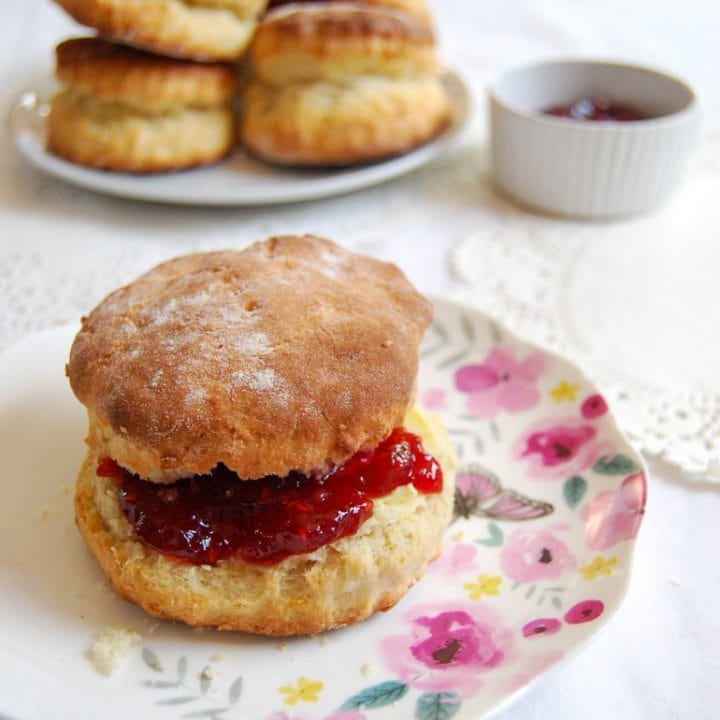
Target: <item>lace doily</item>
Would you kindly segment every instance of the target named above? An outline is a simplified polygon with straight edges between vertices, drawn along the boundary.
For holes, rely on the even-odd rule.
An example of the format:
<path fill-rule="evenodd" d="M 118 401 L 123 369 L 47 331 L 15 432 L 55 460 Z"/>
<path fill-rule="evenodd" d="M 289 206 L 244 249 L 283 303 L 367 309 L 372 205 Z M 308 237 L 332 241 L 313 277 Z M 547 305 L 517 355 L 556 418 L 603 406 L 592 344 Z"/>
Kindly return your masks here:
<path fill-rule="evenodd" d="M 479 229 L 467 234 L 451 252 L 451 268 L 462 284 L 457 296 L 501 320 L 510 330 L 573 359 L 596 381 L 609 400 L 624 431 L 643 451 L 677 465 L 699 479 L 720 482 L 720 335 L 717 328 L 720 317 L 720 212 L 717 205 L 720 188 L 720 130 L 705 136 L 688 169 L 683 184 L 669 204 L 650 216 L 605 224 L 589 224 L 529 215 L 495 200 L 496 210 Z"/>

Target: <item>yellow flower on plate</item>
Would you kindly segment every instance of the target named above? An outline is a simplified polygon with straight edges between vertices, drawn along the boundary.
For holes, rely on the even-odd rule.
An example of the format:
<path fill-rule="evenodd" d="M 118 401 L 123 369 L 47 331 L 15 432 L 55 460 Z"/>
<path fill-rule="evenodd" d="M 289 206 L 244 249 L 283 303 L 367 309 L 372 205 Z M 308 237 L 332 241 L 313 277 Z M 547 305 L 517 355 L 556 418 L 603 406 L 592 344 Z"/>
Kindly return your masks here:
<path fill-rule="evenodd" d="M 500 592 L 499 587 L 502 581 L 501 576 L 490 576 L 483 574 L 479 574 L 475 581 L 466 583 L 462 586 L 469 591 L 469 596 L 471 600 L 476 601 L 485 595 L 492 596 L 497 596 Z"/>
<path fill-rule="evenodd" d="M 550 390 L 550 395 L 555 402 L 570 401 L 575 401 L 580 388 L 580 384 L 570 384 L 563 380 L 556 386 Z"/>
<path fill-rule="evenodd" d="M 324 687 L 324 683 L 320 681 L 312 681 L 306 677 L 301 677 L 292 685 L 286 685 L 279 688 L 279 692 L 286 696 L 284 700 L 285 704 L 292 706 L 300 701 L 311 702 L 316 702 L 319 698 L 319 694 Z"/>
<path fill-rule="evenodd" d="M 613 557 L 606 559 L 601 556 L 596 556 L 590 563 L 579 568 L 578 572 L 582 575 L 585 580 L 590 581 L 595 579 L 599 576 L 608 576 L 612 575 L 614 568 L 618 562 L 618 557 Z"/>

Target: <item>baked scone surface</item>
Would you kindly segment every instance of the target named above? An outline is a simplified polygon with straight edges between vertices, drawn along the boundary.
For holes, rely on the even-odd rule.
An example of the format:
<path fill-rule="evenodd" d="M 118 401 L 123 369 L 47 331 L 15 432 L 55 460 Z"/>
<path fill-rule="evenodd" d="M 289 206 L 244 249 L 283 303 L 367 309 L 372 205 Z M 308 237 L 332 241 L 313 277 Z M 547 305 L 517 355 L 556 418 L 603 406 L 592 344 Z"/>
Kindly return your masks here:
<path fill-rule="evenodd" d="M 56 48 L 56 77 L 65 86 L 73 89 L 76 93 L 86 95 L 98 101 L 106 101 L 121 104 L 149 115 L 185 108 L 212 108 L 229 104 L 236 88 L 233 67 L 222 63 L 199 63 L 164 57 L 116 44 L 97 37 L 76 37 L 62 42 Z"/>
<path fill-rule="evenodd" d="M 230 106 L 235 84 L 234 73 L 230 67 L 221 63 L 203 64 L 162 57 L 124 47 L 96 38 L 72 38 L 56 47 L 57 77 L 65 87 L 51 99 L 47 125 L 47 147 L 51 152 L 78 164 L 118 171 L 142 173 L 167 171 L 211 163 L 227 155 L 234 145 L 235 135 L 234 122 Z"/>
<path fill-rule="evenodd" d="M 71 350 L 68 373 L 73 390 L 90 412 L 90 448 L 144 478 L 162 482 L 209 472 L 220 462 L 246 479 L 320 470 L 343 461 L 363 446 L 374 447 L 400 425 L 412 401 L 418 365 L 418 343 L 431 318 L 431 305 L 415 291 L 395 266 L 345 251 L 330 242 L 310 236 L 273 238 L 243 250 L 192 255 L 169 261 L 106 298 L 84 321 Z"/>
<path fill-rule="evenodd" d="M 391 608 L 424 572 L 428 562 L 436 556 L 451 513 L 453 497 L 454 453 L 440 421 L 416 407 L 404 419 L 405 428 L 421 437 L 424 449 L 435 457 L 442 467 L 444 479 L 442 493 L 421 494 L 411 485 L 404 485 L 374 502 L 373 515 L 360 526 L 358 532 L 305 555 L 293 555 L 274 565 L 251 564 L 239 558 L 222 560 L 212 567 L 190 564 L 163 555 L 138 540 L 120 508 L 116 481 L 96 476 L 99 448 L 91 448 L 78 477 L 75 503 L 77 524 L 116 592 L 154 615 L 195 625 L 273 635 L 309 634 L 357 622 L 377 611 Z"/>
<path fill-rule="evenodd" d="M 358 4 L 385 7 L 405 12 L 422 21 L 429 27 L 432 23 L 431 13 L 425 0 L 348 0 Z M 297 3 L 299 0 L 270 0 L 268 7 L 270 9 L 284 5 Z M 308 0 L 316 3 L 321 2 L 335 2 L 338 0 Z"/>
<path fill-rule="evenodd" d="M 272 163 L 295 165 L 346 165 L 368 162 L 408 151 L 437 135 L 451 119 L 451 106 L 439 73 L 432 33 L 426 26 L 407 15 L 375 7 L 343 3 L 313 5 L 295 4 L 278 8 L 267 15 L 256 32 L 250 51 L 251 71 L 244 91 L 239 134 L 247 150 Z"/>
<path fill-rule="evenodd" d="M 243 54 L 254 32 L 258 18 L 266 8 L 267 0 L 54 0 L 79 23 L 96 29 L 100 35 L 112 40 L 165 55 L 202 61 L 233 61 Z"/>

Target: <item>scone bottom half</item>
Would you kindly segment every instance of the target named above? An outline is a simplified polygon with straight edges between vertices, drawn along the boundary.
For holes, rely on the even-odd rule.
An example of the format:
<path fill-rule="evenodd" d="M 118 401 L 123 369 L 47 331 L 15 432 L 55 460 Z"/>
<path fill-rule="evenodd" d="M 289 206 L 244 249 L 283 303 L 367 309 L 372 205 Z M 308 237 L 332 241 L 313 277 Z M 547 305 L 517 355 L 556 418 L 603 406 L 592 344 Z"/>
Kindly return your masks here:
<path fill-rule="evenodd" d="M 73 389 L 88 408 L 90 419 L 89 451 L 78 477 L 75 503 L 77 527 L 118 594 L 155 616 L 189 624 L 277 636 L 315 633 L 356 622 L 395 605 L 437 554 L 452 511 L 454 454 L 440 420 L 413 404 L 419 340 L 430 318 L 428 305 L 394 266 L 345 251 L 326 240 L 305 236 L 274 238 L 241 251 L 186 256 L 164 264 L 104 300 L 84 322 L 72 348 L 68 372 Z M 256 315 L 250 324 L 237 316 L 237 304 L 247 306 L 249 286 Z M 236 393 L 227 382 L 235 376 L 244 379 Z M 156 390 L 159 407 L 148 402 L 147 392 Z M 127 407 L 112 414 L 119 394 Z M 245 433 L 237 443 L 238 431 L 238 416 Z M 396 351 L 379 355 L 376 346 Z"/>
<path fill-rule="evenodd" d="M 454 453 L 439 419 L 416 407 L 408 413 L 403 429 L 398 429 L 375 451 L 361 451 L 337 471 L 340 483 L 316 478 L 271 478 L 246 483 L 220 472 L 216 487 L 189 479 L 163 485 L 141 480 L 122 471 L 112 460 L 89 453 L 78 477 L 75 504 L 78 528 L 116 592 L 154 616 L 198 626 L 276 636 L 312 634 L 362 621 L 379 610 L 389 610 L 424 573 L 428 563 L 438 555 L 452 509 Z M 373 476 L 364 459 L 382 454 L 380 469 L 394 463 L 396 471 L 369 481 L 376 496 L 345 475 L 346 466 L 363 467 L 367 476 Z M 409 448 L 419 453 L 409 464 L 424 471 L 408 473 Z M 178 506 L 179 525 L 164 524 L 175 515 L 172 506 Z M 201 498 L 193 513 L 193 491 Z M 255 525 L 247 527 L 241 519 L 251 518 Z M 144 511 L 160 508 L 159 516 Z M 304 493 L 303 481 L 312 487 Z M 269 496 L 273 487 L 279 496 Z M 409 473 L 416 480 L 406 482 Z"/>

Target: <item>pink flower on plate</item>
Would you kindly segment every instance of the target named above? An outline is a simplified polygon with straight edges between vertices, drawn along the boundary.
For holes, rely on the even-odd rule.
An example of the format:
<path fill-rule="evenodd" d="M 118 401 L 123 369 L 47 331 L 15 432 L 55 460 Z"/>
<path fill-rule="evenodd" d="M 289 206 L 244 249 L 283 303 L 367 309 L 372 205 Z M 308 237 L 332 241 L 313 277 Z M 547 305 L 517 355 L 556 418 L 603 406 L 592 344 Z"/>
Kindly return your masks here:
<path fill-rule="evenodd" d="M 594 599 L 589 599 L 577 603 L 567 611 L 564 617 L 565 622 L 569 624 L 580 624 L 593 621 L 599 617 L 604 612 L 604 605 L 602 601 Z"/>
<path fill-rule="evenodd" d="M 567 529 L 563 524 L 550 529 L 540 530 L 517 530 L 509 536 L 500 556 L 501 566 L 506 576 L 518 582 L 533 582 L 541 580 L 555 580 L 573 571 L 577 567 L 577 562 L 567 545 L 554 535 L 552 530 Z"/>
<path fill-rule="evenodd" d="M 441 412 L 446 409 L 447 403 L 447 392 L 442 388 L 429 388 L 419 393 L 419 399 L 422 406 L 431 411 Z"/>
<path fill-rule="evenodd" d="M 522 629 L 522 634 L 526 637 L 538 637 L 541 635 L 550 635 L 554 634 L 560 630 L 562 625 L 558 619 L 554 618 L 538 618 L 524 625 Z"/>
<path fill-rule="evenodd" d="M 609 549 L 624 540 L 635 538 L 643 518 L 646 501 L 646 483 L 643 471 L 627 476 L 618 490 L 602 492 L 580 510 L 580 516 L 586 522 L 585 529 L 586 542 L 591 549 L 597 551 Z"/>
<path fill-rule="evenodd" d="M 478 553 L 478 548 L 474 544 L 458 542 L 447 545 L 439 557 L 429 565 L 429 570 L 450 577 L 456 577 L 463 573 L 471 572 L 477 569 L 477 562 L 476 557 Z"/>
<path fill-rule="evenodd" d="M 614 447 L 611 443 L 597 439 L 597 428 L 575 418 L 557 419 L 553 418 L 536 423 L 520 437 L 514 448 L 514 456 L 519 460 L 527 463 L 527 472 L 530 477 L 540 479 L 566 479 L 590 467 L 604 453 L 612 452 Z"/>
<path fill-rule="evenodd" d="M 602 395 L 598 394 L 594 394 L 586 398 L 581 405 L 581 414 L 584 419 L 595 419 L 602 416 L 608 411 L 608 407 Z"/>
<path fill-rule="evenodd" d="M 514 643 L 513 633 L 503 624 L 501 616 L 496 610 L 480 603 L 448 602 L 418 607 L 406 616 L 410 626 L 408 633 L 385 638 L 380 646 L 388 668 L 399 676 L 405 683 L 421 690 L 433 692 L 455 691 L 464 699 L 475 695 L 483 683 L 483 676 L 507 662 L 512 654 Z"/>
<path fill-rule="evenodd" d="M 545 359 L 541 353 L 536 352 L 521 360 L 516 359 L 511 349 L 504 346 L 494 346 L 483 363 L 462 366 L 456 371 L 455 378 L 456 388 L 468 394 L 468 408 L 473 415 L 479 419 L 489 419 L 494 417 L 502 410 L 509 412 L 518 412 L 532 408 L 538 403 L 540 396 L 535 383 L 545 367 Z"/>

